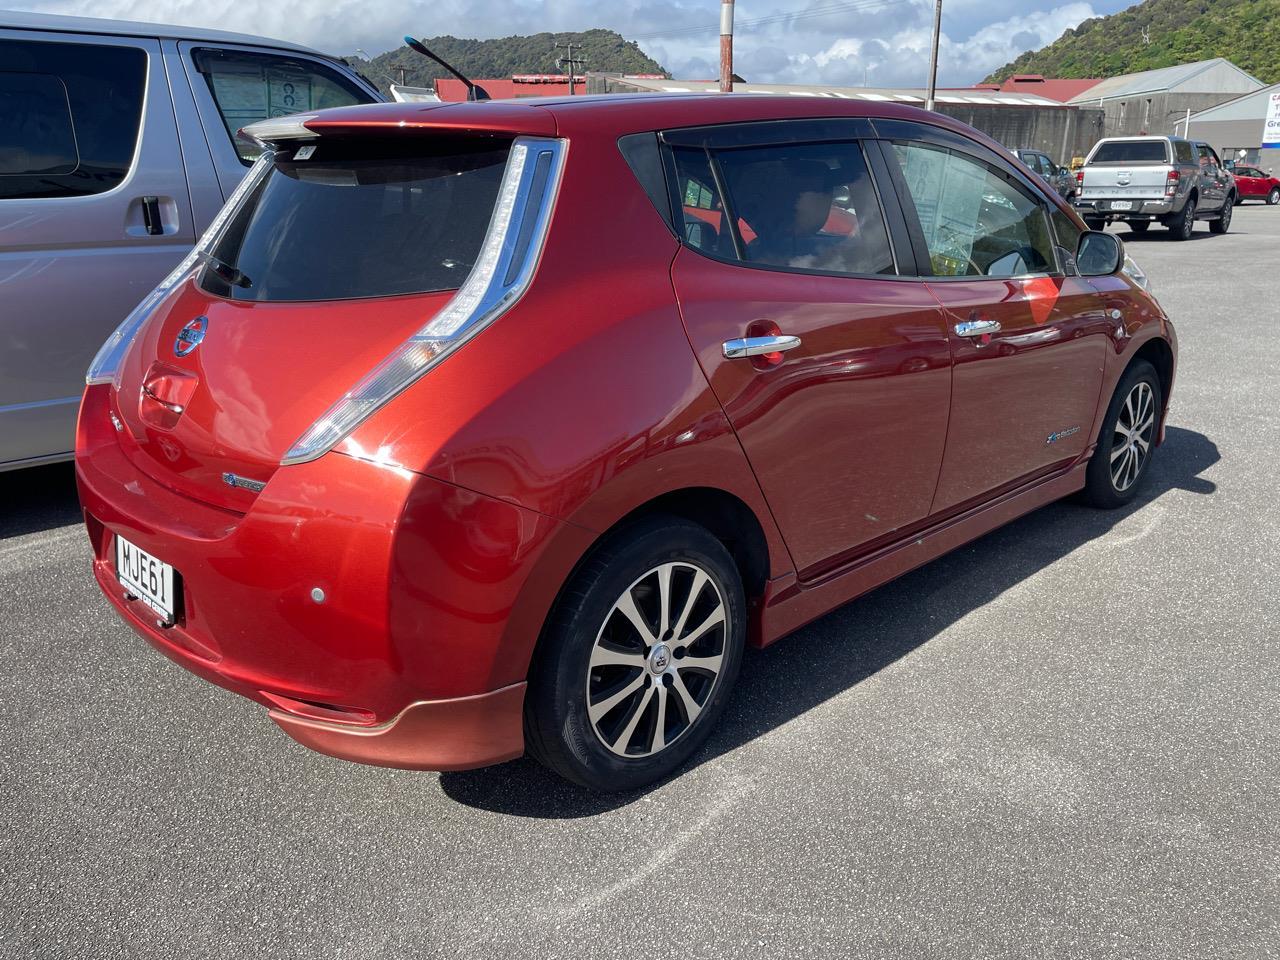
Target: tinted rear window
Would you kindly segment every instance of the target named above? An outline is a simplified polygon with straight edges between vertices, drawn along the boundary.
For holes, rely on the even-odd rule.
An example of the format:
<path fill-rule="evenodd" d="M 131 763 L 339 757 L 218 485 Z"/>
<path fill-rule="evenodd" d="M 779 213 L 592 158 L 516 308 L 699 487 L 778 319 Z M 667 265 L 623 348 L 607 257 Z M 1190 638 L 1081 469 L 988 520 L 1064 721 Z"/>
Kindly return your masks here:
<path fill-rule="evenodd" d="M 147 66 L 147 52 L 135 47 L 52 42 L 0 40 L 0 199 L 60 197 L 102 193 L 119 185 L 130 171 L 139 131 Z"/>
<path fill-rule="evenodd" d="M 1167 146 L 1165 141 L 1155 141 L 1115 141 L 1101 144 L 1092 158 L 1092 163 L 1167 163 Z"/>
<path fill-rule="evenodd" d="M 200 284 L 212 294 L 244 301 L 344 300 L 455 289 L 461 285 L 477 257 L 492 214 L 510 144 L 506 142 L 437 141 L 408 148 L 379 147 L 368 140 L 316 145 L 310 158 L 294 161 L 295 148 L 280 153 L 269 175 L 247 198 L 212 252 L 226 267 L 204 269 Z"/>

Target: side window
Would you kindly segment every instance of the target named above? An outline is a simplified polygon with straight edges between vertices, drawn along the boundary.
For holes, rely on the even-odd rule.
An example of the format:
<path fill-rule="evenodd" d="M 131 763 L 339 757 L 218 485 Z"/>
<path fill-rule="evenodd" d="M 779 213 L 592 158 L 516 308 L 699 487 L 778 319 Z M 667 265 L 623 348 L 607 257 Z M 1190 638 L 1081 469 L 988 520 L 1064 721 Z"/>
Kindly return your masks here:
<path fill-rule="evenodd" d="M 107 192 L 121 183 L 130 171 L 139 133 L 147 67 L 147 52 L 136 47 L 0 40 L 0 200 L 78 196 Z"/>
<path fill-rule="evenodd" d="M 860 146 L 857 142 L 831 142 L 720 150 L 715 155 L 728 196 L 728 205 L 735 217 L 743 259 L 751 264 L 841 275 L 891 275 L 897 273 L 884 216 Z"/>
<path fill-rule="evenodd" d="M 1051 176 L 1053 172 L 1052 165 L 1047 158 L 1041 154 L 1035 155 L 1036 163 L 1036 170 L 1045 177 Z"/>
<path fill-rule="evenodd" d="M 371 102 L 372 98 L 338 73 L 314 62 L 275 55 L 216 49 L 193 50 L 194 62 L 206 81 L 213 99 L 240 158 L 248 165 L 260 152 L 250 144 L 237 140 L 234 135 L 242 127 L 264 119 L 334 107 Z"/>
<path fill-rule="evenodd" d="M 1175 152 L 1175 156 L 1178 163 L 1184 164 L 1193 162 L 1193 156 L 1191 144 L 1186 141 L 1174 141 Z"/>
<path fill-rule="evenodd" d="M 1056 261 L 1043 205 L 1022 192 L 982 162 L 955 151 L 915 142 L 895 142 L 894 150 L 919 220 L 929 255 L 932 276 L 979 276 L 1006 277 L 1053 272 Z"/>
<path fill-rule="evenodd" d="M 683 236 L 688 245 L 710 255 L 731 258 L 735 256 L 732 237 L 726 228 L 721 199 L 715 183 L 706 150 L 680 147 L 673 150 L 677 173 L 676 193 L 680 204 Z"/>

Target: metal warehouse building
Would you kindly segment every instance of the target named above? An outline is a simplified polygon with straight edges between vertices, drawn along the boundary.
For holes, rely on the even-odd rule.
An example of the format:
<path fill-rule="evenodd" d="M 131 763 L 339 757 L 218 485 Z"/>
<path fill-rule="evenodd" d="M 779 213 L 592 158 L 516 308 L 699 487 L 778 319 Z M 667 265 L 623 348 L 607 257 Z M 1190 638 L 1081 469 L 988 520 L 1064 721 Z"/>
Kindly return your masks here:
<path fill-rule="evenodd" d="M 1280 148 L 1260 149 L 1264 125 L 1272 98 L 1280 95 L 1280 82 L 1197 113 L 1191 117 L 1191 130 L 1194 137 L 1208 141 L 1217 149 L 1224 160 L 1229 157 L 1239 162 L 1257 166 L 1272 173 L 1280 173 Z"/>
<path fill-rule="evenodd" d="M 1101 134 L 1102 111 L 1094 108 L 1073 106 L 1030 94 L 986 90 L 939 90 L 936 97 L 938 111 L 970 124 L 1011 149 L 1024 148 L 1041 150 L 1065 165 L 1073 156 L 1085 154 Z M 755 83 L 735 83 L 735 93 L 838 98 L 850 100 L 898 102 L 924 107 L 926 95 L 924 90 Z M 714 93 L 719 89 L 716 81 L 688 81 L 589 74 L 588 93 Z"/>

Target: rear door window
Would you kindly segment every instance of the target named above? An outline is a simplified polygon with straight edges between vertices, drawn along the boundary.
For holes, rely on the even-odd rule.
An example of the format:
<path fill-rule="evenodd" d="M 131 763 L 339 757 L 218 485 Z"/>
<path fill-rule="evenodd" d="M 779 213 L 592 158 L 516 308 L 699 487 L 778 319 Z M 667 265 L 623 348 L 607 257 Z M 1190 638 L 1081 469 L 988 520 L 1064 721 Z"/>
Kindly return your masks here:
<path fill-rule="evenodd" d="M 1049 273 L 1056 269 L 1056 258 L 1044 206 L 977 159 L 942 147 L 909 141 L 894 143 L 892 152 L 900 167 L 927 247 L 932 277 L 967 276 L 1009 277 Z"/>
<path fill-rule="evenodd" d="M 372 96 L 335 71 L 309 59 L 212 48 L 193 50 L 195 65 L 204 78 L 223 122 L 241 160 L 248 164 L 261 153 L 254 145 L 234 138 L 239 129 L 260 120 L 333 107 L 372 102 Z"/>
<path fill-rule="evenodd" d="M 455 289 L 463 283 L 478 255 L 494 208 L 510 145 L 505 142 L 411 138 L 409 143 L 387 144 L 372 139 L 321 141 L 305 159 L 294 160 L 294 149 L 278 154 L 267 177 L 248 195 L 212 251 L 218 263 L 203 270 L 200 285 L 215 295 L 242 301 L 338 300 L 399 295 Z"/>
<path fill-rule="evenodd" d="M 131 170 L 139 133 L 147 68 L 147 52 L 135 47 L 53 42 L 0 40 L 0 199 L 67 197 L 104 193 L 119 185 Z"/>
<path fill-rule="evenodd" d="M 1186 141 L 1175 141 L 1174 144 L 1176 160 L 1179 163 L 1193 163 L 1193 154 L 1191 144 Z"/>
<path fill-rule="evenodd" d="M 1114 141 L 1103 143 L 1098 147 L 1091 161 L 1093 163 L 1163 163 L 1168 162 L 1167 146 L 1165 141 L 1157 140 L 1135 140 L 1133 141 Z"/>
<path fill-rule="evenodd" d="M 897 272 L 883 212 L 859 143 L 851 141 L 723 149 L 710 152 L 694 148 L 674 148 L 678 188 L 687 242 L 698 249 L 758 266 L 835 275 L 891 275 Z M 720 195 L 721 188 L 727 192 L 727 203 Z"/>

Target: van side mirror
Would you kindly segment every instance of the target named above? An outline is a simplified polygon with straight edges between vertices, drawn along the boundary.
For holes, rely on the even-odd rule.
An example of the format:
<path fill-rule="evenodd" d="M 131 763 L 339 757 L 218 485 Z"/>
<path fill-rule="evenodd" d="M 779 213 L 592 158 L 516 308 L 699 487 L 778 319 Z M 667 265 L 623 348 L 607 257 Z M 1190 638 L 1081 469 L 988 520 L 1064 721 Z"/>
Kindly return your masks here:
<path fill-rule="evenodd" d="M 1118 272 L 1124 264 L 1125 253 L 1121 240 L 1113 234 L 1091 230 L 1083 232 L 1080 236 L 1076 254 L 1077 268 L 1081 276 L 1106 276 Z"/>

